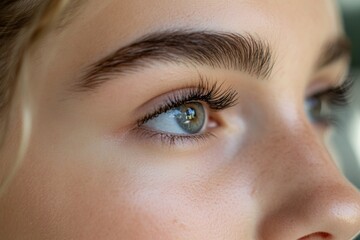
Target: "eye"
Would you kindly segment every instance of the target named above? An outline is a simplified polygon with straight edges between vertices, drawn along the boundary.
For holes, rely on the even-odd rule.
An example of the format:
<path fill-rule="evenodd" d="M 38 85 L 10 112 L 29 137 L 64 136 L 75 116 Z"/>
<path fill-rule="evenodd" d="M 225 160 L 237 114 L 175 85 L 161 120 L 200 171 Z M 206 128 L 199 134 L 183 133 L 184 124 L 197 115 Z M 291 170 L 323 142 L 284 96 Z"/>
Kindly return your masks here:
<path fill-rule="evenodd" d="M 320 123 L 328 125 L 333 125 L 337 123 L 337 110 L 347 106 L 350 100 L 350 93 L 353 82 L 352 78 L 348 78 L 341 86 L 334 88 L 330 88 L 316 94 L 308 98 L 305 102 L 305 110 L 307 114 L 309 119 L 314 123 Z"/>
<path fill-rule="evenodd" d="M 225 89 L 225 84 L 211 81 L 200 75 L 198 84 L 184 88 L 168 93 L 165 99 L 155 106 L 153 111 L 147 114 L 142 118 L 137 121 L 137 125 L 133 131 L 143 140 L 149 139 L 153 141 L 158 140 L 162 143 L 170 145 L 185 144 L 187 143 L 194 147 L 195 141 L 205 141 L 209 138 L 215 136 L 214 132 L 215 128 L 221 128 L 222 124 L 214 119 L 222 119 L 220 112 L 235 105 L 237 101 L 237 92 L 231 86 Z"/>
<path fill-rule="evenodd" d="M 201 102 L 190 102 L 171 109 L 163 113 L 162 113 L 148 121 L 143 126 L 154 131 L 158 131 L 163 133 L 181 135 L 198 134 L 202 132 L 205 128 L 207 123 L 208 116 L 206 109 Z"/>
<path fill-rule="evenodd" d="M 305 101 L 305 111 L 307 114 L 307 115 L 311 122 L 319 122 L 321 119 L 321 112 L 323 103 L 321 98 L 314 96 L 315 97 L 311 97 Z"/>

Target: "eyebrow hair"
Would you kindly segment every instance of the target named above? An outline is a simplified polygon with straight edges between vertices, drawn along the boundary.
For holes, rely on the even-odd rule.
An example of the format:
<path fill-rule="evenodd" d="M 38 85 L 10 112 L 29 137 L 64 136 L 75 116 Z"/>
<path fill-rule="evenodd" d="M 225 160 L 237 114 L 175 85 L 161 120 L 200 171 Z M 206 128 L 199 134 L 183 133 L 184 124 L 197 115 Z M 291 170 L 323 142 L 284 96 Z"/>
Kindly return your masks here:
<path fill-rule="evenodd" d="M 82 8 L 85 2 L 85 0 L 72 0 L 74 1 L 70 1 L 65 5 L 61 15 L 60 16 L 57 27 L 57 29 L 62 29 L 69 25 L 78 14 Z"/>
<path fill-rule="evenodd" d="M 178 31 L 169 31 L 152 33 L 114 52 L 107 57 L 103 58 L 86 68 L 85 73 L 77 85 L 82 90 L 91 90 L 106 82 L 115 76 L 121 74 L 132 73 L 148 66 L 155 62 L 182 64 L 186 66 L 193 65 L 193 66 L 204 65 L 216 68 L 239 70 L 247 73 L 258 78 L 268 78 L 271 74 L 274 63 L 271 49 L 268 43 L 249 34 L 241 34 L 222 32 L 200 31 L 191 31 L 182 30 Z"/>
<path fill-rule="evenodd" d="M 344 36 L 340 36 L 330 41 L 326 44 L 324 46 L 320 55 L 320 57 L 318 61 L 317 68 L 320 69 L 330 65 L 333 63 L 345 58 L 350 58 L 351 52 L 351 43 L 349 39 Z"/>

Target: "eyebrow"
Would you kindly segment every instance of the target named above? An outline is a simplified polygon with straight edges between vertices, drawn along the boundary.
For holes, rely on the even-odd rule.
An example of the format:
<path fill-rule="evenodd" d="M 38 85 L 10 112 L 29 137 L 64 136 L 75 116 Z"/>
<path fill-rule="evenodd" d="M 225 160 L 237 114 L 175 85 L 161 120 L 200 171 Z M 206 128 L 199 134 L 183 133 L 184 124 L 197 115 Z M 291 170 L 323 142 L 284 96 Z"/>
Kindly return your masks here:
<path fill-rule="evenodd" d="M 77 0 L 73 1 L 70 1 L 65 5 L 63 10 L 60 16 L 57 27 L 59 30 L 63 29 L 67 26 L 72 23 L 74 18 L 77 16 L 85 2 L 85 0 Z"/>
<path fill-rule="evenodd" d="M 128 45 L 117 50 L 86 68 L 82 77 L 76 87 L 81 90 L 91 90 L 96 88 L 118 75 L 133 73 L 151 65 L 156 62 L 178 64 L 183 64 L 186 66 L 199 66 L 205 65 L 214 68 L 222 68 L 242 71 L 256 77 L 265 79 L 270 76 L 274 65 L 273 58 L 273 54 L 268 43 L 249 34 L 240 35 L 242 34 L 220 32 L 198 31 L 164 31 L 150 34 Z"/>
<path fill-rule="evenodd" d="M 318 61 L 317 68 L 318 69 L 319 69 L 323 68 L 343 59 L 348 60 L 350 59 L 351 53 L 351 43 L 349 39 L 345 36 L 340 36 L 330 41 L 326 44 L 324 46 L 322 50 Z"/>

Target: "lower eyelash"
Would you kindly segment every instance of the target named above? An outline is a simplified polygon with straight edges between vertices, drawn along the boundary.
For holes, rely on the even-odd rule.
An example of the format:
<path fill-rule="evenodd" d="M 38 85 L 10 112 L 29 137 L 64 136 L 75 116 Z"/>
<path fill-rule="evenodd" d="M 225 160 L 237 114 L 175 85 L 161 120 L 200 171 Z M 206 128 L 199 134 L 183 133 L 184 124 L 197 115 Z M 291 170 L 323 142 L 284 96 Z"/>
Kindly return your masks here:
<path fill-rule="evenodd" d="M 168 146 L 193 144 L 198 143 L 204 142 L 210 138 L 215 137 L 217 137 L 212 133 L 208 132 L 200 134 L 192 135 L 179 135 L 162 132 L 155 131 L 144 127 L 138 127 L 132 130 L 139 137 L 139 139 L 144 139 L 144 138 L 152 140 Z"/>

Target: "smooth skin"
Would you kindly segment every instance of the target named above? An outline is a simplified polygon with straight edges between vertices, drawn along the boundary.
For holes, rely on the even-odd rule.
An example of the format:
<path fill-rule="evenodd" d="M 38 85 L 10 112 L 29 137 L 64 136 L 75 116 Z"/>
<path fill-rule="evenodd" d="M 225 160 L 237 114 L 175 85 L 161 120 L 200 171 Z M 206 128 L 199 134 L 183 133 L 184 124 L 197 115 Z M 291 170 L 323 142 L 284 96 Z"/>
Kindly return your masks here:
<path fill-rule="evenodd" d="M 347 70 L 348 61 L 340 60 L 320 70 L 316 70 L 316 62 L 325 43 L 343 33 L 342 27 L 335 2 L 328 0 L 272 1 L 244 0 L 184 0 L 180 1 L 164 0 L 103 0 L 89 0 L 82 3 L 76 14 L 67 25 L 48 34 L 33 54 L 30 68 L 35 110 L 30 146 L 21 167 L 7 192 L 0 200 L 0 239 L 179 239 L 276 240 L 317 239 L 348 240 L 360 230 L 360 194 L 342 175 L 326 149 L 324 141 L 326 128 L 310 122 L 304 111 L 304 99 L 318 90 L 338 85 Z M 190 65 L 156 63 L 134 72 L 117 76 L 92 92 L 74 92 L 71 88 L 86 67 L 101 58 L 151 32 L 178 29 L 201 30 L 252 34 L 269 43 L 275 57 L 274 69 L 269 79 L 261 81 L 241 71 Z M 239 92 L 238 103 L 233 107 L 213 114 L 215 138 L 189 144 L 178 144 L 170 147 L 158 141 L 142 138 L 131 130 L 138 119 L 153 109 L 154 104 L 162 100 L 158 97 L 186 86 L 200 73 L 213 81 L 219 81 Z M 9 137 L 1 153 L 1 160 L 9 166 L 18 146 L 19 127 L 16 120 L 18 111 L 14 111 L 9 130 Z"/>

